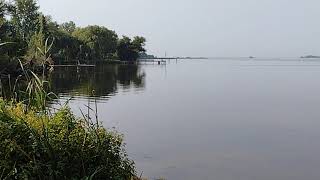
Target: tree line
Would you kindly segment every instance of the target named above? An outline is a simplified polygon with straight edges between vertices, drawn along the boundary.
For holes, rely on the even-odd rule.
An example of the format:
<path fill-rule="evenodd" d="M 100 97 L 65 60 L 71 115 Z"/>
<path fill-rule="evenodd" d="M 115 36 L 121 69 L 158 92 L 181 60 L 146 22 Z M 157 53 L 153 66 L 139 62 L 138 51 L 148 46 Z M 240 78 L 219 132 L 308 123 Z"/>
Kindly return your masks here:
<path fill-rule="evenodd" d="M 10 2 L 0 0 L 0 60 L 0 64 L 4 62 L 11 61 L 18 57 L 28 61 L 32 60 L 37 62 L 49 53 L 54 63 L 72 63 L 78 61 L 91 64 L 97 61 L 110 60 L 110 59 L 126 61 L 136 61 L 140 54 L 146 51 L 144 47 L 146 42 L 144 37 L 137 36 L 132 39 L 126 36 L 119 38 L 116 32 L 105 27 L 96 25 L 84 27 L 77 27 L 75 23 L 71 21 L 60 24 L 55 21 L 49 16 L 45 15 L 39 11 L 39 6 L 35 0 L 14 0 Z"/>

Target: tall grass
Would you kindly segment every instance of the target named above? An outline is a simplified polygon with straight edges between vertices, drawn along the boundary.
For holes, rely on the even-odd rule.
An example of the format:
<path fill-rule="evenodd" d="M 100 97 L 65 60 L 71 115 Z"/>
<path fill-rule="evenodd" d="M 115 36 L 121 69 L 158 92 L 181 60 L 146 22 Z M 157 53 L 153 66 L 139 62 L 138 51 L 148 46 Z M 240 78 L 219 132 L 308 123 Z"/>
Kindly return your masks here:
<path fill-rule="evenodd" d="M 53 38 L 50 44 L 48 37 L 45 42 L 41 43 L 41 47 L 36 48 L 39 52 L 41 58 L 36 61 L 40 61 L 41 69 L 41 75 L 35 73 L 33 68 L 26 68 L 18 58 L 20 68 L 20 72 L 19 76 L 15 78 L 14 83 L 12 81 L 10 73 L 7 75 L 8 81 L 5 85 L 1 80 L 0 82 L 2 92 L 8 93 L 4 96 L 8 99 L 9 97 L 13 101 L 23 101 L 27 106 L 29 108 L 45 111 L 47 105 L 47 101 L 57 97 L 56 95 L 50 91 L 50 83 L 44 79 L 46 79 L 46 69 L 47 71 L 46 63 L 51 64 L 49 63 L 51 56 L 50 51 L 54 42 Z M 0 48 L 5 45 L 9 43 L 0 43 Z"/>
<path fill-rule="evenodd" d="M 123 136 L 114 131 L 107 130 L 101 126 L 92 125 L 93 123 L 87 123 L 88 120 L 75 117 L 67 106 L 50 116 L 33 111 L 25 112 L 23 104 L 10 104 L 0 101 L 0 172 L 1 174 L 0 179 L 87 179 L 119 179 L 128 180 L 134 176 L 134 163 L 128 159 L 127 155 L 124 150 L 123 141 Z"/>
<path fill-rule="evenodd" d="M 18 98 L 23 100 L 22 101 L 26 104 L 29 109 L 34 108 L 38 110 L 46 111 L 47 103 L 49 101 L 57 97 L 54 93 L 49 91 L 50 89 L 50 84 L 46 79 L 45 81 L 45 76 L 40 77 L 32 71 L 30 70 L 26 70 L 24 69 L 22 64 L 20 63 L 23 70 L 23 72 L 26 82 L 26 89 L 22 91 L 18 92 L 17 93 L 15 88 L 13 93 L 18 94 L 19 94 Z M 14 87 L 16 87 L 16 86 L 18 82 L 18 78 L 17 80 Z"/>

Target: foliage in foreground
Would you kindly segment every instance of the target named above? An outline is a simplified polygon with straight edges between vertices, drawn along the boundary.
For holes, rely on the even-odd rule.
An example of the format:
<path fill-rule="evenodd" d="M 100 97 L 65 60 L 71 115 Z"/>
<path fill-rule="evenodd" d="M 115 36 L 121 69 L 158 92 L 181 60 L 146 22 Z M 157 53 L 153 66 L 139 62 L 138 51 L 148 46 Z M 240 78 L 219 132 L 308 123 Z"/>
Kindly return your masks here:
<path fill-rule="evenodd" d="M 88 120 L 76 118 L 72 113 L 69 108 L 63 108 L 52 115 L 37 112 L 30 110 L 26 111 L 25 106 L 20 104 L 7 103 L 0 99 L 0 179 L 44 179 L 48 180 L 53 179 L 106 179 L 127 180 L 133 177 L 134 171 L 134 165 L 132 161 L 128 159 L 123 147 L 123 137 L 116 132 L 107 130 L 95 124 L 88 122 Z"/>

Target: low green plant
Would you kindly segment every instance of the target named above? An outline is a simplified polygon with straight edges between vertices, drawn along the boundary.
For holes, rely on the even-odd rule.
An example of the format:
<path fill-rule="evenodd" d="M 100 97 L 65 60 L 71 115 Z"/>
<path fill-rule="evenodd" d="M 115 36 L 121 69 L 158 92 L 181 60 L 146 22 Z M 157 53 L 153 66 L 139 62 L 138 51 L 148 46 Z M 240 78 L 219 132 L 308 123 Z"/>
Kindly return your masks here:
<path fill-rule="evenodd" d="M 75 117 L 68 107 L 64 107 L 51 115 L 43 114 L 33 110 L 25 111 L 25 105 L 21 104 L 9 103 L 0 99 L 0 179 L 34 179 L 38 180 L 73 179 L 105 179 L 128 180 L 132 178 L 135 173 L 133 161 L 129 160 L 124 149 L 123 140 L 123 136 L 113 130 L 107 130 L 101 126 L 91 123 L 86 119 Z"/>

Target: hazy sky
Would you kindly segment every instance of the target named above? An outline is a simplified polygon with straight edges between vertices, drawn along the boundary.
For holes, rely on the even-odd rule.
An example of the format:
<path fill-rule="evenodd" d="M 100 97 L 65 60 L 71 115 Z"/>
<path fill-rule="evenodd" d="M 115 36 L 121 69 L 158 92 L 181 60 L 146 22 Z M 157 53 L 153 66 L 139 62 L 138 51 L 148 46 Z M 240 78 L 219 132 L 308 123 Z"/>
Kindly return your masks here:
<path fill-rule="evenodd" d="M 141 35 L 146 37 L 148 41 L 147 46 L 148 52 L 162 57 L 166 51 L 169 56 L 237 56 L 291 57 L 309 54 L 320 55 L 320 0 L 315 0 L 39 0 L 42 12 L 51 15 L 58 23 L 73 20 L 77 25 L 84 26 L 91 24 L 103 25 L 115 31 L 120 35 Z"/>

